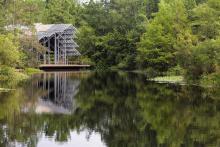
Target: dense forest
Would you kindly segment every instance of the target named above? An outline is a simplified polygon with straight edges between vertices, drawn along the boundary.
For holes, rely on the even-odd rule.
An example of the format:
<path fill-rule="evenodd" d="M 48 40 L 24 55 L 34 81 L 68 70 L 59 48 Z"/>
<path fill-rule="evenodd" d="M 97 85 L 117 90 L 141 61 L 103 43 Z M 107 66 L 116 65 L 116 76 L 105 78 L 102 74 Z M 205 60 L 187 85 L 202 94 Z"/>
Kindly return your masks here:
<path fill-rule="evenodd" d="M 140 70 L 144 71 L 150 76 L 183 75 L 189 80 L 199 80 L 205 83 L 211 81 L 215 84 L 220 83 L 220 76 L 219 72 L 220 62 L 220 0 L 107 0 L 95 1 L 91 0 L 86 3 L 74 0 L 0 0 L 0 73 L 3 74 L 15 69 L 23 69 L 29 67 L 35 67 L 37 64 L 34 59 L 34 55 L 29 51 L 30 47 L 35 48 L 41 53 L 44 49 L 36 42 L 35 38 L 26 38 L 18 31 L 9 32 L 5 30 L 5 26 L 12 25 L 23 25 L 32 26 L 34 23 L 41 22 L 45 24 L 54 24 L 65 23 L 72 24 L 78 29 L 77 36 L 77 42 L 80 46 L 79 49 L 82 54 L 82 61 L 95 65 L 96 69 L 109 69 Z"/>

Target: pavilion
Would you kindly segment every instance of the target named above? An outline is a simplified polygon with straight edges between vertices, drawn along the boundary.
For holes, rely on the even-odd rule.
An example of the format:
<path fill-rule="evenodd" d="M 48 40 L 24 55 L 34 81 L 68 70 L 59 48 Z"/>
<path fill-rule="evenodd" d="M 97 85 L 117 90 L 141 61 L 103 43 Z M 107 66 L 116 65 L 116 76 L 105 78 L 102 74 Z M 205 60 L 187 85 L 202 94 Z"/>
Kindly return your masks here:
<path fill-rule="evenodd" d="M 37 37 L 40 43 L 46 48 L 46 52 L 43 55 L 39 54 L 38 56 L 38 60 L 43 60 L 43 64 L 68 64 L 68 58 L 72 56 L 81 56 L 80 52 L 76 49 L 78 46 L 76 42 L 75 43 L 74 38 L 76 38 L 76 29 L 73 25 L 69 24 L 46 24 L 37 23 L 35 26 Z"/>

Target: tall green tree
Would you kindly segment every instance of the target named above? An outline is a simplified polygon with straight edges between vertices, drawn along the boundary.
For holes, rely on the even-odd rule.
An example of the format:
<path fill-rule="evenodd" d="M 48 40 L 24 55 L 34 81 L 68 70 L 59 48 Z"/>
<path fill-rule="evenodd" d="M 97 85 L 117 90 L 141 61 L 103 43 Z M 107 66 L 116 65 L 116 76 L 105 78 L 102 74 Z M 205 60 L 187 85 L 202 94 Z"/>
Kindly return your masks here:
<path fill-rule="evenodd" d="M 43 23 L 55 23 L 53 24 L 62 23 L 66 23 L 75 24 L 75 19 L 74 15 L 77 9 L 76 8 L 77 3 L 76 2 L 75 0 L 61 0 L 63 1 L 57 0 L 49 0 L 47 1 L 46 2 L 46 8 L 44 12 L 45 16 L 43 21 L 45 22 Z"/>
<path fill-rule="evenodd" d="M 17 41 L 15 41 L 15 39 L 12 34 L 8 34 L 10 35 L 0 35 L 0 65 L 6 65 L 11 67 L 15 67 L 20 64 L 21 60 L 21 53 L 19 51 L 19 45 Z"/>
<path fill-rule="evenodd" d="M 198 40 L 194 47 L 193 47 L 188 55 L 188 58 L 185 58 L 185 63 L 186 63 L 184 67 L 186 70 L 186 75 L 189 79 L 194 80 L 199 80 L 206 76 L 212 75 L 214 73 L 218 74 L 219 72 L 219 60 L 220 46 L 219 42 L 220 32 L 220 1 L 216 0 L 209 0 L 205 3 L 199 4 L 197 7 L 192 10 L 191 24 L 193 32 L 198 38 Z"/>
<path fill-rule="evenodd" d="M 196 7 L 196 0 L 184 0 L 184 4 L 187 10 L 191 10 Z"/>
<path fill-rule="evenodd" d="M 187 19 L 187 15 L 183 0 L 176 0 L 171 2 L 162 0 L 159 5 L 159 12 L 155 14 L 154 19 L 147 25 L 147 29 L 146 33 L 144 33 L 138 46 L 139 55 L 137 59 L 141 66 L 145 68 L 152 68 L 161 72 L 167 71 L 171 67 L 175 66 L 177 63 L 176 58 L 176 54 L 179 49 L 178 49 L 176 45 L 181 38 L 184 40 L 188 38 L 184 37 L 190 32 Z"/>
<path fill-rule="evenodd" d="M 187 61 L 188 59 L 188 64 L 186 64 L 185 69 L 187 69 L 187 77 L 193 80 L 195 80 L 203 77 L 200 76 L 208 75 L 212 73 L 217 72 L 220 66 L 220 62 L 219 58 L 220 54 L 220 39 L 216 39 L 218 40 L 208 40 L 200 43 L 196 46 L 192 48 L 191 54 L 188 56 Z"/>
<path fill-rule="evenodd" d="M 152 18 L 152 14 L 158 12 L 158 5 L 160 0 L 146 0 L 146 13 L 148 18 Z"/>
<path fill-rule="evenodd" d="M 2 1 L 0 4 L 0 31 L 1 33 L 4 29 L 4 28 L 6 21 L 4 10 L 4 4 Z"/>
<path fill-rule="evenodd" d="M 207 39 L 216 39 L 220 34 L 220 1 L 218 0 L 209 0 L 207 3 L 201 4 L 193 10 L 192 21 L 192 25 L 194 33 L 197 34 L 200 40 L 203 41 Z"/>
<path fill-rule="evenodd" d="M 88 27 L 92 28 L 94 34 L 92 38 L 95 42 L 91 43 L 88 47 L 88 52 L 85 53 L 96 63 L 106 67 L 111 67 L 111 66 L 123 68 L 135 68 L 136 47 L 136 43 L 140 40 L 140 35 L 145 31 L 144 24 L 146 21 L 145 10 L 145 6 L 142 0 L 137 0 L 134 1 L 130 0 L 126 1 L 126 0 L 121 1 L 117 0 L 112 1 L 108 1 L 98 2 L 89 1 L 91 2 L 83 7 L 82 13 L 82 17 L 84 24 L 88 29 Z M 82 40 L 88 42 L 92 37 L 82 35 L 85 38 L 81 38 L 80 32 L 78 39 L 78 40 L 84 49 L 84 44 Z M 79 31 L 85 33 L 81 27 Z M 86 41 L 85 37 L 89 39 Z"/>

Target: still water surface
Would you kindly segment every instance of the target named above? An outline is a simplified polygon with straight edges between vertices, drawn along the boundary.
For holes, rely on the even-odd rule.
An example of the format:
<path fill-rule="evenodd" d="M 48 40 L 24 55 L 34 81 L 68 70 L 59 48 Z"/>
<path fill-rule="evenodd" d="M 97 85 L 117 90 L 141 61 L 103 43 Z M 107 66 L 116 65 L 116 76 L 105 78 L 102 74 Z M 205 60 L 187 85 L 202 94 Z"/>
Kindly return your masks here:
<path fill-rule="evenodd" d="M 94 73 L 96 72 L 58 72 L 56 73 L 46 73 L 35 75 L 29 80 L 17 86 L 15 91 L 0 93 L 0 147 L 49 147 L 47 146 L 55 147 L 142 147 L 146 146 L 153 147 L 163 146 L 166 147 L 205 147 L 207 146 L 220 147 L 220 91 L 216 88 L 205 88 L 192 86 L 169 84 L 163 84 L 147 81 L 145 76 L 139 74 L 120 72 Z"/>

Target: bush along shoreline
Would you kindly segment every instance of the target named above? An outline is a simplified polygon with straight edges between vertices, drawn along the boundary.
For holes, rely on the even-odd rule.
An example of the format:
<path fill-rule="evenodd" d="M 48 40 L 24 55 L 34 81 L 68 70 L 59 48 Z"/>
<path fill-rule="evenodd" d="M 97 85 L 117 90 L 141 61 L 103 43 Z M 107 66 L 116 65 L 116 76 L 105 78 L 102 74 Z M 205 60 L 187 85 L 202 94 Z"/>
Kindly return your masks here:
<path fill-rule="evenodd" d="M 7 92 L 11 90 L 15 90 L 14 87 L 15 87 L 20 83 L 28 79 L 32 74 L 41 73 L 42 71 L 38 69 L 31 68 L 21 69 L 23 70 L 18 70 L 14 68 L 5 66 L 0 66 L 0 91 Z"/>

